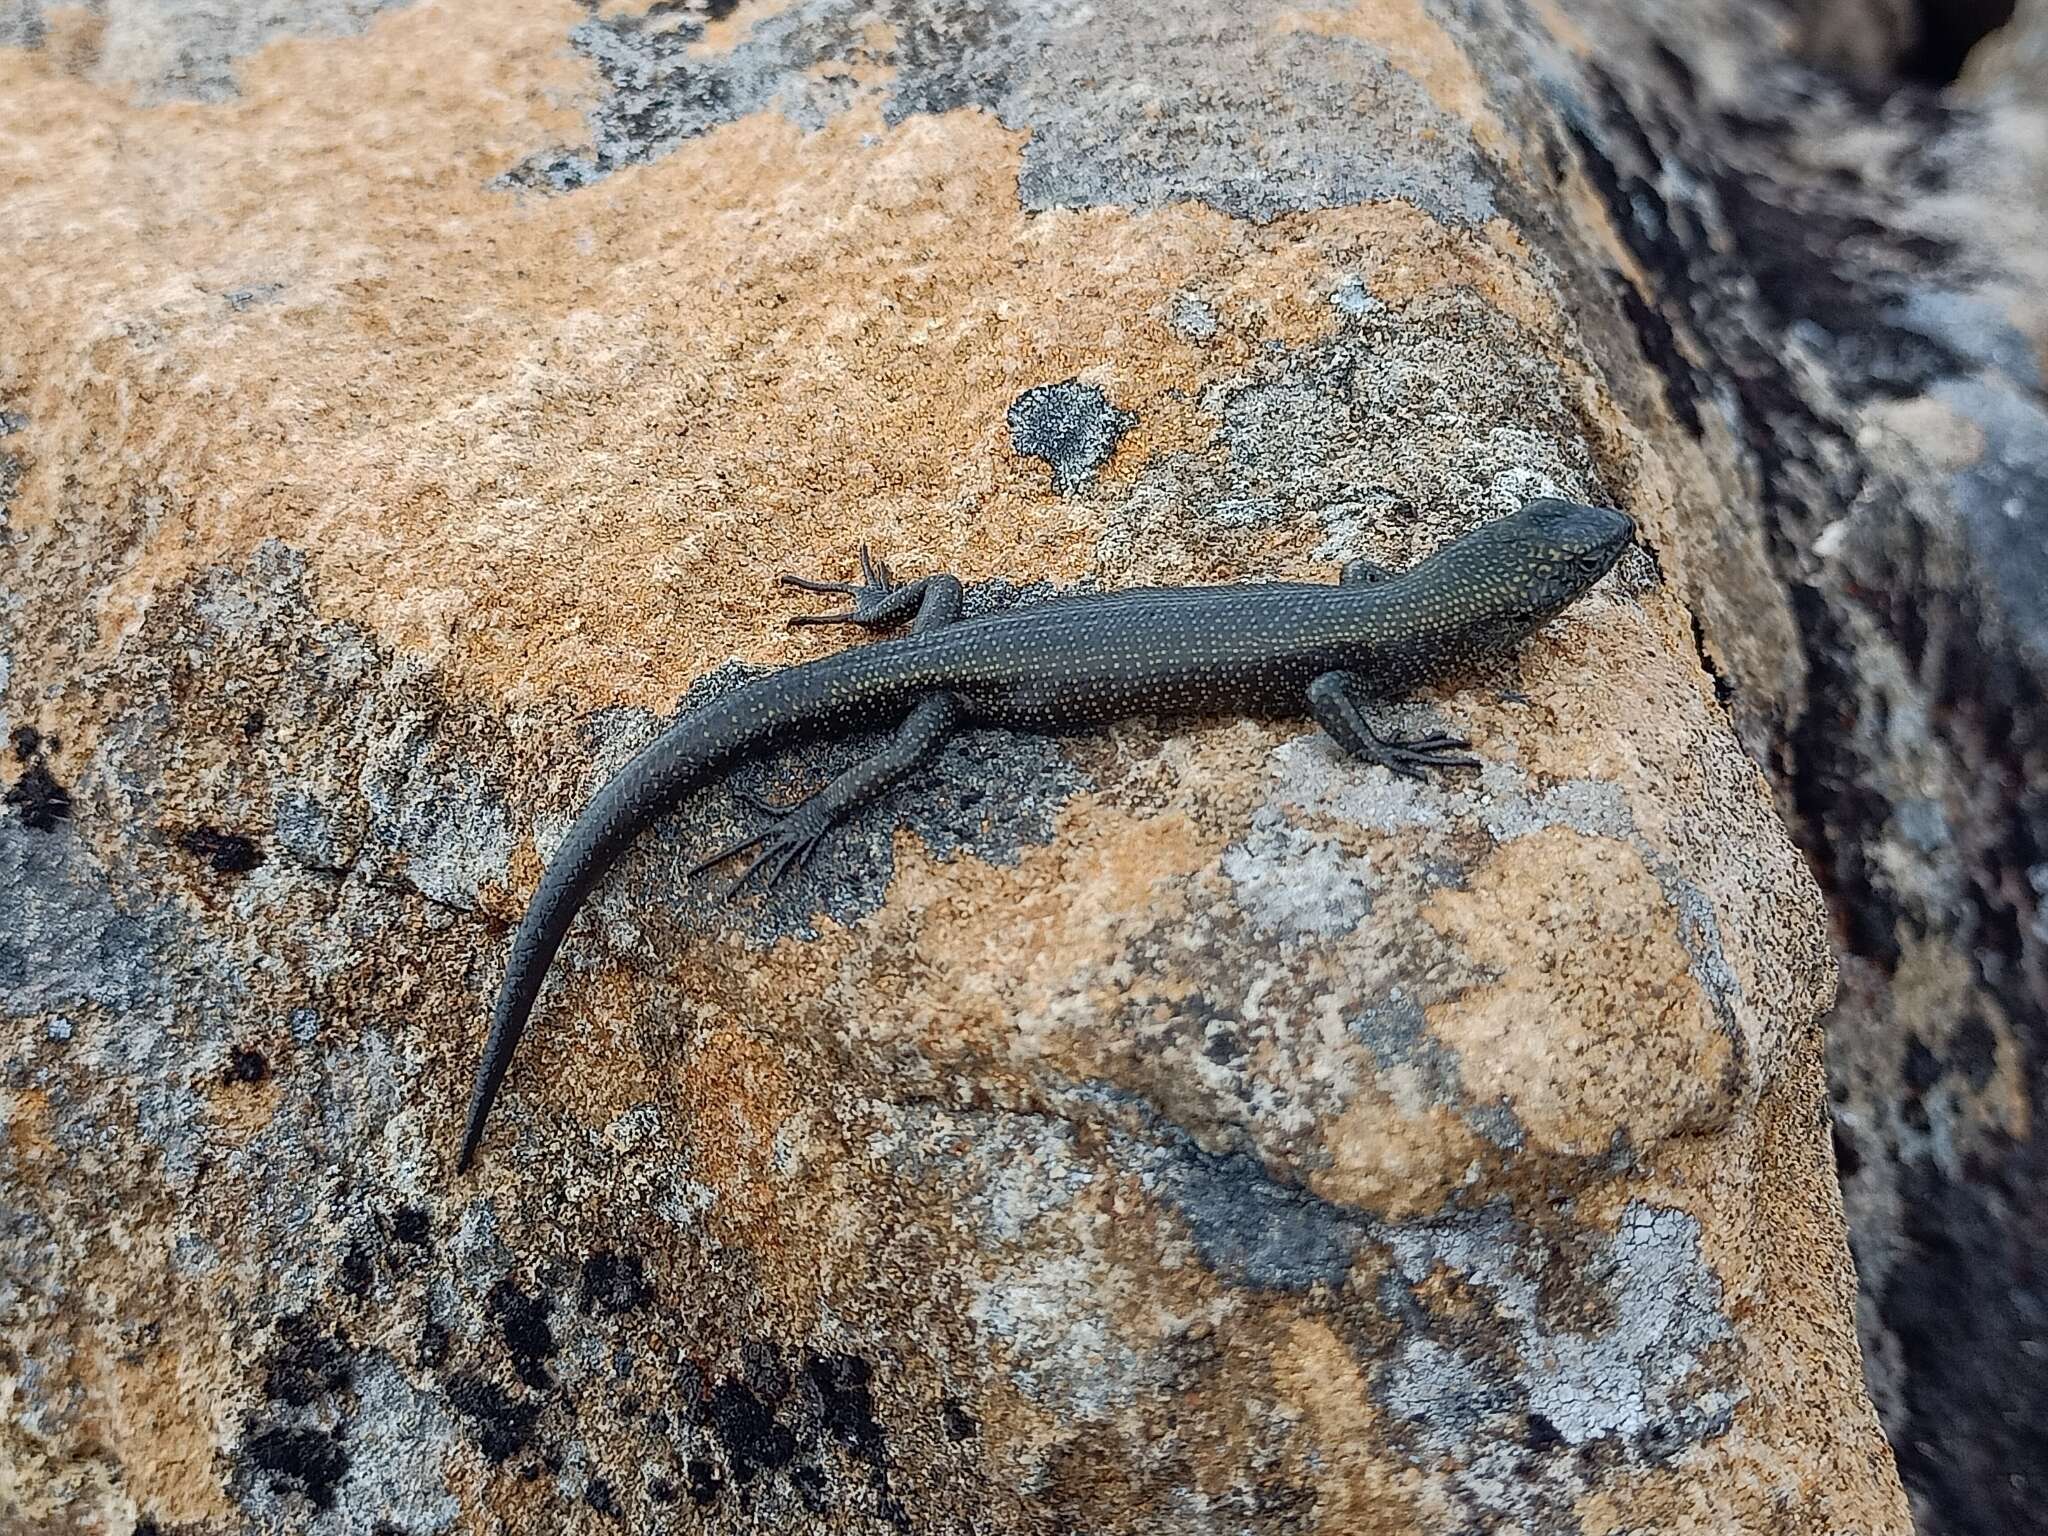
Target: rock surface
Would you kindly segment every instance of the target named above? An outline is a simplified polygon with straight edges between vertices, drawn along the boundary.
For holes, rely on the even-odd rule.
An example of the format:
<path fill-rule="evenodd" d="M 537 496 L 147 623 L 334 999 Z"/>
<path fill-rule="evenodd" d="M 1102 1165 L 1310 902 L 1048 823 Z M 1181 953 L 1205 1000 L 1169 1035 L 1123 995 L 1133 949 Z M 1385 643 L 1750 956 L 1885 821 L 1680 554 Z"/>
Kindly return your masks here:
<path fill-rule="evenodd" d="M 298 37 L 160 8 L 18 9 L 0 49 L 5 560 L 0 666 L 11 814 L 1 821 L 0 1513 L 37 1529 L 1069 1531 L 1905 1531 L 1905 1502 L 1862 1381 L 1814 1020 L 1833 994 L 1823 904 L 1697 655 L 1694 625 L 1736 574 L 1769 570 L 1757 522 L 1683 424 L 1720 408 L 1654 371 L 1673 341 L 1603 194 L 1601 71 L 1573 23 L 1421 8 L 1162 5 L 1089 18 L 1051 6 L 329 7 Z M 1650 546 L 1498 673 L 1410 708 L 1470 730 L 1490 764 L 1474 780 L 1417 787 L 1344 759 L 1298 723 L 1141 722 L 1066 742 L 969 733 L 797 885 L 753 909 L 720 909 L 681 872 L 747 813 L 719 791 L 648 837 L 575 930 L 474 1179 L 452 1176 L 459 1112 L 509 925 L 581 797 L 665 720 L 739 673 L 816 654 L 768 583 L 873 539 L 906 569 L 953 568 L 991 605 L 1066 587 L 1320 571 L 1353 554 L 1402 564 L 1483 517 L 1545 492 L 1627 505 Z M 846 743 L 752 772 L 753 787 L 790 791 L 846 760 Z M 1755 615 L 1755 656 L 1800 633 L 1784 603 Z M 174 51 L 127 44 L 144 21 L 200 29 Z"/>
<path fill-rule="evenodd" d="M 1842 999 L 1827 1021 L 1836 1142 L 1861 1280 L 1861 1320 L 1871 1381 L 1925 1532 L 2033 1533 L 2048 1486 L 2048 1222 L 2037 1194 L 2048 1182 L 2048 1144 L 2036 1132 L 2048 1100 L 2048 571 L 2048 99 L 2039 91 L 2042 11 L 2024 4 L 2009 33 L 1990 38 L 1955 93 L 1854 88 L 1792 63 L 1733 6 L 1659 14 L 1653 36 L 1632 6 L 1605 17 L 1604 47 L 1638 64 L 1610 70 L 1583 142 L 1647 296 L 1646 352 L 1664 337 L 1662 386 L 1737 515 L 1680 528 L 1697 536 L 1690 603 L 1724 695 L 1830 891 L 1843 970 Z"/>

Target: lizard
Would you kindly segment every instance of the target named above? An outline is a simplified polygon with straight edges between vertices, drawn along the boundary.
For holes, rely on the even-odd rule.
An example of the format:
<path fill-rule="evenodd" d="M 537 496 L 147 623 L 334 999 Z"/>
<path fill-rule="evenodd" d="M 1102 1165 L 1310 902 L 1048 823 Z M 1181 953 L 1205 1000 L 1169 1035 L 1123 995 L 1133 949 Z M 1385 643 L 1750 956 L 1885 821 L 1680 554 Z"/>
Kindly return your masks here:
<path fill-rule="evenodd" d="M 1622 511 L 1541 497 L 1465 533 L 1399 574 L 1365 559 L 1345 564 L 1336 583 L 1293 581 L 1140 588 L 1061 597 L 980 617 L 962 618 L 963 585 L 948 573 L 902 582 L 863 545 L 858 582 L 830 582 L 783 575 L 784 585 L 847 599 L 843 612 L 797 615 L 790 623 L 908 631 L 755 678 L 685 716 L 632 757 L 583 808 L 549 863 L 516 931 L 468 1108 L 457 1172 L 467 1170 L 548 968 L 584 900 L 644 827 L 730 767 L 800 741 L 894 725 L 887 744 L 807 798 L 786 807 L 743 796 L 767 820 L 764 828 L 699 862 L 691 876 L 753 850 L 755 855 L 726 891 L 729 899 L 756 880 L 769 887 L 802 866 L 837 822 L 888 792 L 964 724 L 1063 734 L 1137 716 L 1310 714 L 1344 751 L 1404 776 L 1479 765 L 1466 739 L 1441 733 L 1405 739 L 1374 727 L 1372 706 L 1498 658 L 1589 590 L 1635 540 L 1636 524 Z"/>

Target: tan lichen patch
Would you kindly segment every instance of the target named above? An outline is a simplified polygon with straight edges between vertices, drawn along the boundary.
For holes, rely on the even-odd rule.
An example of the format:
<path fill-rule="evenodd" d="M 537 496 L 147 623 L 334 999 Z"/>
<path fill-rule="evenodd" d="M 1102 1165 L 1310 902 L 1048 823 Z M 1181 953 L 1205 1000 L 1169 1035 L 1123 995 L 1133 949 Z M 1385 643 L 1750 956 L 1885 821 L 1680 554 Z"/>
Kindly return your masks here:
<path fill-rule="evenodd" d="M 1710 1129 L 1723 1118 L 1731 1050 L 1689 969 L 1677 932 L 1678 916 L 1639 854 L 1627 844 L 1553 828 L 1507 842 L 1476 871 L 1467 890 L 1442 892 L 1425 911 L 1447 940 L 1500 979 L 1430 1011 L 1431 1029 L 1459 1055 L 1465 1087 L 1476 1101 L 1508 1103 L 1535 1146 L 1579 1156 L 1599 1155 L 1622 1130 L 1638 1148 L 1680 1133 Z"/>
<path fill-rule="evenodd" d="M 1289 1325 L 1273 1350 L 1275 1384 L 1283 1398 L 1298 1407 L 1313 1443 L 1342 1449 L 1315 1469 L 1319 1511 L 1329 1529 L 1390 1535 L 1431 1530 L 1414 1505 L 1421 1476 L 1387 1455 L 1385 1419 L 1353 1351 L 1319 1318 L 1302 1318 Z"/>

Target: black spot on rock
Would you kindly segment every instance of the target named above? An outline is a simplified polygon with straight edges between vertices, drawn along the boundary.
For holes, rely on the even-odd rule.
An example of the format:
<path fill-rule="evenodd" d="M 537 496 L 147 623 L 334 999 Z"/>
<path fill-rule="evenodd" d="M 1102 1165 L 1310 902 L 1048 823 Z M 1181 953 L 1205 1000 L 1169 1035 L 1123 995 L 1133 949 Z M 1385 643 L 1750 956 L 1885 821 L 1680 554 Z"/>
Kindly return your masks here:
<path fill-rule="evenodd" d="M 1909 1093 L 1915 1096 L 1923 1095 L 1942 1076 L 1942 1066 L 1939 1059 L 1918 1036 L 1909 1036 L 1909 1043 L 1902 1062 L 1902 1079 Z"/>
<path fill-rule="evenodd" d="M 1863 1168 L 1863 1157 L 1852 1133 L 1837 1119 L 1832 1124 L 1831 1137 L 1837 1165 L 1838 1177 L 1844 1179 L 1853 1178 Z"/>
<path fill-rule="evenodd" d="M 70 794 L 52 775 L 46 762 L 38 755 L 0 799 L 18 812 L 25 826 L 33 830 L 44 832 L 54 831 L 59 824 L 70 819 L 73 803 Z M 21 752 L 20 741 L 22 733 L 17 732 L 16 752 Z"/>
<path fill-rule="evenodd" d="M 1525 1423 L 1525 1443 L 1532 1451 L 1543 1452 L 1554 1448 L 1563 1442 L 1562 1435 L 1547 1417 L 1539 1413 L 1529 1413 Z"/>
<path fill-rule="evenodd" d="M 297 1407 L 306 1406 L 347 1385 L 351 1374 L 351 1353 L 335 1334 L 323 1329 L 302 1313 L 284 1319 L 266 1361 L 264 1392 L 270 1400 Z"/>
<path fill-rule="evenodd" d="M 231 1082 L 250 1084 L 261 1082 L 270 1074 L 267 1060 L 261 1052 L 249 1047 L 238 1047 L 232 1052 L 225 1073 L 226 1079 Z"/>
<path fill-rule="evenodd" d="M 616 1519 L 620 1517 L 621 1511 L 611 1484 L 603 1478 L 594 1476 L 587 1481 L 584 1494 L 584 1502 L 597 1513 Z"/>
<path fill-rule="evenodd" d="M 1989 1084 L 1996 1071 L 1996 1036 L 1981 1015 L 1972 1012 L 1954 1029 L 1949 1044 L 1949 1057 L 1952 1067 L 1963 1075 L 1972 1090 L 1980 1092 Z"/>
<path fill-rule="evenodd" d="M 816 1466 L 801 1466 L 792 1470 L 789 1481 L 810 1514 L 824 1514 L 830 1507 L 831 1501 L 823 1469 Z"/>
<path fill-rule="evenodd" d="M 726 1380 L 714 1389 L 709 1407 L 710 1427 L 727 1454 L 735 1482 L 746 1484 L 759 1471 L 778 1471 L 793 1460 L 798 1446 L 794 1434 L 777 1422 L 773 1410 L 740 1381 Z"/>
<path fill-rule="evenodd" d="M 501 1464 L 531 1441 L 540 1410 L 536 1404 L 515 1401 L 494 1383 L 472 1374 L 456 1378 L 449 1384 L 448 1395 L 452 1406 L 472 1424 L 481 1453 L 492 1463 Z"/>
<path fill-rule="evenodd" d="M 671 1505 L 681 1497 L 681 1491 L 675 1484 L 666 1478 L 656 1477 L 650 1480 L 647 1486 L 647 1496 L 652 1502 L 662 1505 Z"/>
<path fill-rule="evenodd" d="M 598 1252 L 584 1261 L 581 1278 L 582 1307 L 585 1312 L 615 1315 L 636 1309 L 648 1303 L 651 1288 L 644 1274 L 644 1261 L 640 1256 Z"/>
<path fill-rule="evenodd" d="M 253 840 L 243 835 L 202 826 L 179 833 L 177 841 L 184 850 L 222 874 L 241 874 L 253 869 L 264 861 L 264 853 Z"/>
<path fill-rule="evenodd" d="M 347 1474 L 350 1462 L 338 1434 L 306 1429 L 274 1428 L 261 1431 L 244 1443 L 244 1455 L 275 1485 L 281 1482 L 299 1488 L 316 1510 L 325 1511 L 333 1506 L 336 1487 Z"/>
<path fill-rule="evenodd" d="M 1052 487 L 1062 495 L 1073 495 L 1086 487 L 1110 459 L 1119 441 L 1136 425 L 1136 416 L 1116 409 L 1102 389 L 1072 379 L 1026 390 L 1013 401 L 1006 418 L 1015 452 L 1044 459 L 1052 468 Z"/>
<path fill-rule="evenodd" d="M 976 1436 L 979 1428 L 977 1420 L 956 1400 L 948 1398 L 942 1405 L 942 1422 L 947 1438 L 956 1443 L 961 1443 Z"/>
<path fill-rule="evenodd" d="M 392 1215 L 392 1233 L 397 1240 L 412 1245 L 424 1245 L 430 1236 L 430 1223 L 428 1213 L 422 1208 L 406 1206 L 398 1208 Z"/>
<path fill-rule="evenodd" d="M 508 1279 L 495 1286 L 487 1300 L 487 1309 L 497 1323 L 519 1379 L 530 1388 L 543 1389 L 552 1383 L 544 1361 L 555 1353 L 556 1346 L 547 1318 L 548 1308 L 545 1301 L 527 1296 Z"/>
<path fill-rule="evenodd" d="M 815 1358 L 806 1366 L 805 1375 L 816 1392 L 824 1410 L 824 1424 L 833 1439 L 869 1466 L 883 1517 L 899 1530 L 909 1530 L 909 1516 L 889 1489 L 883 1427 L 875 1416 L 870 1385 L 873 1373 L 867 1361 L 852 1355 L 836 1355 Z"/>
<path fill-rule="evenodd" d="M 720 1487 L 717 1469 L 709 1460 L 693 1459 L 687 1463 L 686 1472 L 689 1479 L 689 1493 L 693 1503 L 701 1507 L 709 1504 L 717 1497 Z"/>
<path fill-rule="evenodd" d="M 368 1251 L 359 1243 L 352 1243 L 343 1259 L 339 1274 L 339 1283 L 347 1293 L 359 1298 L 368 1295 L 374 1281 L 374 1272 Z"/>

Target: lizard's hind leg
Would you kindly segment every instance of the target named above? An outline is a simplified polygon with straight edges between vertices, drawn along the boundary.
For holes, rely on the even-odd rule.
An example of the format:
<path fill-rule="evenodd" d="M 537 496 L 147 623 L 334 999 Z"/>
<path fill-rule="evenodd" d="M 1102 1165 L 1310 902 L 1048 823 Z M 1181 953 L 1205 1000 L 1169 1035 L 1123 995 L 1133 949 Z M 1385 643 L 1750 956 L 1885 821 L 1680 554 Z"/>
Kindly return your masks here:
<path fill-rule="evenodd" d="M 909 621 L 913 633 L 921 633 L 955 621 L 961 612 L 962 590 L 958 578 L 942 573 L 907 583 L 898 583 L 886 562 L 875 559 L 866 543 L 859 548 L 860 581 L 854 582 L 826 582 L 785 574 L 778 578 L 783 585 L 810 592 L 843 595 L 852 599 L 853 607 L 837 613 L 793 616 L 789 622 L 794 626 L 848 624 L 873 631 L 889 629 Z"/>
<path fill-rule="evenodd" d="M 764 890 L 771 888 L 793 870 L 801 868 L 831 829 L 857 809 L 884 794 L 906 774 L 929 757 L 962 717 L 962 706 L 952 693 L 942 693 L 925 699 L 914 708 L 882 749 L 839 775 L 823 789 L 792 806 L 774 806 L 751 796 L 745 798 L 774 819 L 769 827 L 706 858 L 689 872 L 693 876 L 750 850 L 760 850 L 723 894 L 729 902 L 759 876 Z"/>

